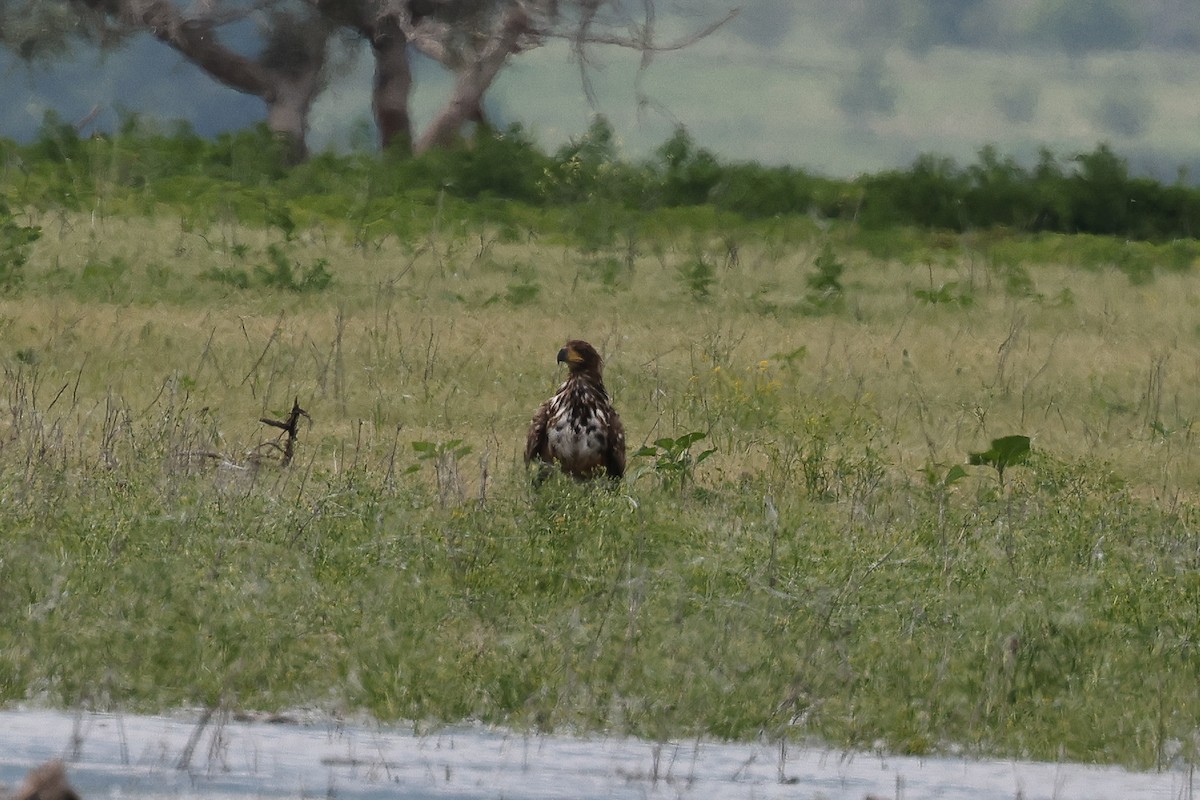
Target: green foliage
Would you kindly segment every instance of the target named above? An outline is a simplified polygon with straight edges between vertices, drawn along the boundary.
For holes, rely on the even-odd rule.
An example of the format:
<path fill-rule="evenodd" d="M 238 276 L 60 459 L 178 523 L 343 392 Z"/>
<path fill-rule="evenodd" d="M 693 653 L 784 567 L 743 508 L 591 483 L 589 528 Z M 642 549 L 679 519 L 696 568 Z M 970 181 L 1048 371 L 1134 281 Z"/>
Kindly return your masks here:
<path fill-rule="evenodd" d="M 444 152 L 435 152 L 426 156 L 426 160 L 439 164 L 444 171 L 444 186 L 459 197 L 468 198 L 497 197 L 535 203 L 539 198 L 539 182 L 546 168 L 547 159 L 536 148 L 519 124 L 514 124 L 504 132 L 485 133 L 475 138 L 473 146 Z"/>
<path fill-rule="evenodd" d="M 968 476 L 967 471 L 960 465 L 954 465 L 947 469 L 945 469 L 931 463 L 926 465 L 924 472 L 927 483 L 930 487 L 941 490 L 948 489 Z"/>
<path fill-rule="evenodd" d="M 28 151 L 31 158 L 58 164 L 63 164 L 80 159 L 83 152 L 83 145 L 74 126 L 66 122 L 54 111 L 50 110 L 45 113 L 36 137 Z"/>
<path fill-rule="evenodd" d="M 818 312 L 831 311 L 840 308 L 844 303 L 844 290 L 841 280 L 846 267 L 838 258 L 831 243 L 826 240 L 814 262 L 813 271 L 805 278 L 808 288 L 807 301 L 811 308 Z"/>
<path fill-rule="evenodd" d="M 328 287 L 332 281 L 333 275 L 328 269 L 328 262 L 324 259 L 317 259 L 311 264 L 297 277 L 293 265 L 293 260 L 280 245 L 272 244 L 267 247 L 268 264 L 255 266 L 255 275 L 263 286 L 301 293 L 322 291 Z"/>
<path fill-rule="evenodd" d="M 472 452 L 472 445 L 464 444 L 462 439 L 454 439 L 445 442 L 413 441 L 412 447 L 416 454 L 419 463 L 407 469 L 410 474 L 419 470 L 421 462 L 432 464 L 436 480 L 439 502 L 443 508 L 457 501 L 461 501 L 462 490 L 458 473 L 458 465 L 460 460 Z"/>
<path fill-rule="evenodd" d="M 981 452 L 973 452 L 969 454 L 968 463 L 975 466 L 984 465 L 993 467 L 997 472 L 999 481 L 1003 486 L 1005 470 L 1009 467 L 1024 463 L 1029 459 L 1031 452 L 1031 444 L 1030 437 L 1023 435 L 1011 435 L 993 440 L 989 449 Z"/>
<path fill-rule="evenodd" d="M 719 182 L 712 188 L 710 199 L 717 207 L 738 213 L 752 219 L 807 212 L 815 204 L 819 193 L 826 183 L 795 168 L 789 167 L 768 168 L 755 163 L 736 163 L 723 167 Z"/>
<path fill-rule="evenodd" d="M 1037 294 L 1035 284 L 1029 269 L 1024 265 L 1014 261 L 1002 266 L 1001 272 L 1003 279 L 1006 294 L 1015 297 L 1033 297 Z"/>
<path fill-rule="evenodd" d="M 710 297 L 716 278 L 716 269 L 706 254 L 701 253 L 682 263 L 678 266 L 676 272 L 680 282 L 688 293 L 697 301 L 704 301 Z"/>
<path fill-rule="evenodd" d="M 815 260 L 813 273 L 808 277 L 806 281 L 810 289 L 823 294 L 840 294 L 843 290 L 841 280 L 845 267 L 838 259 L 830 242 L 826 241 L 823 245 L 820 253 Z"/>
<path fill-rule="evenodd" d="M 5 200 L 0 197 L 0 292 L 12 293 L 20 289 L 24 278 L 24 268 L 28 261 L 30 248 L 41 236 L 41 230 L 38 226 L 18 224 Z"/>
<path fill-rule="evenodd" d="M 917 299 L 931 305 L 952 304 L 963 306 L 968 306 L 972 304 L 973 300 L 970 294 L 958 290 L 959 283 L 955 281 L 946 281 L 935 288 L 923 289 L 917 289 L 913 291 L 913 296 Z"/>
<path fill-rule="evenodd" d="M 201 273 L 201 278 L 242 290 L 258 287 L 280 290 L 301 294 L 321 292 L 328 288 L 334 280 L 327 259 L 317 258 L 297 274 L 297 268 L 301 265 L 289 254 L 285 245 L 273 243 L 266 247 L 266 262 L 254 265 L 251 271 L 235 266 L 213 266 Z"/>
<path fill-rule="evenodd" d="M 926 754 L 948 745 L 1005 757 L 1065 758 L 1152 765 L 1165 756 L 1195 759 L 1195 752 L 1175 749 L 1195 717 L 1195 620 L 1194 531 L 1139 500 L 1091 466 L 1039 460 L 1034 478 L 1003 499 L 964 492 L 929 504 L 899 475 L 863 486 L 851 472 L 831 477 L 830 495 L 848 498 L 843 507 L 776 492 L 764 511 L 761 493 L 718 480 L 705 495 L 675 490 L 706 456 L 686 457 L 705 437 L 700 431 L 662 440 L 646 456 L 663 486 L 633 486 L 637 501 L 572 485 L 548 486 L 531 499 L 507 484 L 482 507 L 446 502 L 421 483 L 425 464 L 445 473 L 471 451 L 463 439 L 412 442 L 419 467 L 388 483 L 382 470 L 287 470 L 241 481 L 167 459 L 171 431 L 199 420 L 195 409 L 158 405 L 115 429 L 110 445 L 130 458 L 56 482 L 53 465 L 0 453 L 5 490 L 0 615 L 0 699 L 149 710 L 195 705 L 271 710 L 316 703 L 426 724 L 466 718 L 539 730 L 619 731 L 664 739 L 673 732 L 751 739 L 764 736 Z M 942 488 L 969 484 L 960 467 L 935 473 Z M 997 533 L 996 518 L 1006 514 L 1022 524 Z"/>
<path fill-rule="evenodd" d="M 289 161 L 286 144 L 276 137 L 264 123 L 239 132 L 219 134 L 214 142 L 206 151 L 206 167 L 214 177 L 249 185 L 258 185 L 286 178 Z"/>
<path fill-rule="evenodd" d="M 628 276 L 631 271 L 630 264 L 612 256 L 591 258 L 584 266 L 589 277 L 610 291 L 616 290 L 621 283 L 623 278 Z"/>
<path fill-rule="evenodd" d="M 715 155 L 701 148 L 697 148 L 691 136 L 683 126 L 678 126 L 670 139 L 655 151 L 660 161 L 662 201 L 665 205 L 693 205 L 707 203 L 722 177 L 722 169 Z"/>
<path fill-rule="evenodd" d="M 694 455 L 691 451 L 693 445 L 707 438 L 707 433 L 700 431 L 695 431 L 676 438 L 664 437 L 655 441 L 652 446 L 644 446 L 633 454 L 633 458 L 645 458 L 652 459 L 652 464 L 647 468 L 658 477 L 664 486 L 672 486 L 682 491 L 688 483 L 694 483 L 695 478 L 694 474 L 697 467 L 717 452 L 717 448 L 708 448 Z"/>
<path fill-rule="evenodd" d="M 251 284 L 250 274 L 247 270 L 235 267 L 223 267 L 215 266 L 201 273 L 201 278 L 232 287 L 238 289 L 248 289 Z"/>
<path fill-rule="evenodd" d="M 1195 236 L 1192 220 L 1200 210 L 1200 191 L 1179 185 L 1163 186 L 1152 180 L 1130 176 L 1127 162 L 1103 144 L 1090 153 L 1080 153 L 1061 162 L 1053 153 L 1043 149 L 1038 164 L 1029 170 L 989 146 L 980 151 L 977 163 L 963 168 L 950 159 L 927 155 L 919 157 L 907 171 L 889 171 L 861 179 L 864 193 L 861 221 L 869 226 L 913 225 L 959 231 L 977 228 L 1011 228 L 1017 230 L 1079 232 L 1152 240 Z"/>
<path fill-rule="evenodd" d="M 1031 181 L 1027 172 L 1011 156 L 1004 157 L 990 144 L 979 152 L 977 163 L 967 167 L 965 177 L 969 185 L 961 199 L 966 224 L 973 227 L 1002 227 L 1014 229 L 1027 228 L 1035 224 L 1041 212 L 1039 192 Z"/>
<path fill-rule="evenodd" d="M 914 298 L 930 305 L 957 305 L 961 307 L 970 307 L 974 302 L 974 295 L 967 289 L 961 289 L 959 281 L 946 281 L 935 286 L 933 276 L 933 269 L 931 264 L 929 287 L 924 289 L 914 289 L 913 294 Z"/>
<path fill-rule="evenodd" d="M 509 283 L 505 293 L 505 299 L 511 306 L 522 306 L 531 304 L 536 300 L 542 288 L 534 279 L 525 279 Z"/>
<path fill-rule="evenodd" d="M 129 292 L 130 265 L 124 258 L 115 257 L 104 260 L 89 259 L 84 265 L 76 286 L 78 294 L 85 297 L 95 297 L 111 302 L 127 297 Z"/>
<path fill-rule="evenodd" d="M 435 460 L 446 458 L 461 458 L 469 454 L 472 449 L 469 445 L 464 445 L 461 438 L 445 442 L 414 441 L 411 446 L 417 454 L 418 458 L 424 461 Z"/>
<path fill-rule="evenodd" d="M 951 159 L 923 154 L 907 172 L 891 171 L 863 179 L 866 199 L 863 205 L 862 221 L 866 226 L 883 227 L 901 224 L 914 224 L 922 227 L 961 230 L 965 228 L 963 201 L 969 186 L 969 179 Z"/>
<path fill-rule="evenodd" d="M 1104 144 L 1089 152 L 1061 156 L 1043 149 L 1036 164 L 1025 165 L 989 146 L 981 149 L 975 162 L 964 167 L 948 158 L 925 154 L 908 167 L 846 181 L 817 177 L 795 167 L 722 162 L 679 127 L 644 164 L 621 161 L 613 128 L 598 115 L 585 133 L 547 156 L 519 125 L 501 131 L 479 130 L 471 145 L 432 151 L 415 158 L 392 152 L 378 156 L 322 154 L 289 168 L 287 147 L 262 126 L 205 140 L 184 124 L 163 127 L 128 114 L 115 134 L 81 139 L 72 126 L 49 114 L 33 144 L 9 147 L 28 172 L 28 203 L 76 210 L 103 197 L 110 208 L 121 204 L 148 214 L 163 202 L 200 223 L 233 217 L 277 227 L 286 239 L 312 220 L 342 223 L 353 221 L 363 242 L 389 235 L 407 236 L 445 212 L 522 232 L 535 220 L 599 249 L 657 226 L 649 214 L 671 208 L 712 208 L 739 221 L 818 216 L 860 225 L 864 231 L 909 227 L 961 232 L 982 229 L 1087 233 L 1144 241 L 1192 240 L 1200 213 L 1200 190 L 1180 182 L 1168 186 L 1132 175 L 1125 160 Z M 1146 270 L 1133 270 L 1131 280 L 1145 280 Z"/>
<path fill-rule="evenodd" d="M 619 161 L 614 130 L 603 115 L 596 115 L 584 136 L 571 140 L 556 151 L 544 172 L 540 185 L 540 192 L 548 199 L 569 203 L 594 202 L 606 200 L 621 203 L 629 196 L 626 189 L 620 185 L 622 178 L 622 166 Z"/>
<path fill-rule="evenodd" d="M 1189 239 L 1177 239 L 1167 243 L 1162 249 L 1164 269 L 1175 272 L 1186 272 L 1191 270 L 1200 256 L 1200 242 Z"/>

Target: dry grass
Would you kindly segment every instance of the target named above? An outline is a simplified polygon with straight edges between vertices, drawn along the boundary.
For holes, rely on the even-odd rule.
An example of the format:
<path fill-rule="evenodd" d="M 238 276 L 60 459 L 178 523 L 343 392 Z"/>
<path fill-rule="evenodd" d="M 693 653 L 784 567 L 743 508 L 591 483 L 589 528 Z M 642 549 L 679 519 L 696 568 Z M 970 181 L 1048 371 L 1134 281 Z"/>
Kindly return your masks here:
<path fill-rule="evenodd" d="M 355 250 L 330 231 L 309 232 L 286 248 L 299 268 L 324 258 L 336 278 L 329 290 L 303 295 L 270 289 L 239 289 L 200 277 L 213 269 L 255 268 L 272 234 L 230 226 L 194 232 L 174 220 L 149 221 L 64 217 L 35 250 L 27 295 L 0 303 L 8 354 L 35 359 L 42 404 L 67 385 L 79 436 L 97 436 L 99 408 L 116 398 L 136 411 L 171 390 L 208 409 L 232 448 L 252 445 L 258 416 L 288 408 L 294 397 L 313 415 L 315 439 L 333 451 L 355 442 L 432 441 L 460 438 L 512 469 L 528 414 L 559 379 L 552 355 L 566 337 L 587 337 L 606 354 L 609 380 L 635 443 L 696 428 L 724 437 L 718 465 L 734 475 L 754 461 L 755 421 L 733 422 L 723 411 L 744 402 L 768 403 L 795 426 L 814 408 L 850 404 L 873 418 L 896 469 L 917 470 L 926 462 L 955 463 L 993 437 L 1019 432 L 1061 459 L 1105 462 L 1126 479 L 1159 496 L 1190 495 L 1200 476 L 1189 444 L 1200 401 L 1191 392 L 1200 353 L 1194 315 L 1200 292 L 1188 273 L 1161 273 L 1148 285 L 1133 286 L 1122 273 L 1049 263 L 1023 264 L 1034 286 L 1019 297 L 1006 291 L 1006 275 L 969 243 L 916 264 L 884 261 L 838 246 L 846 267 L 844 311 L 819 315 L 805 313 L 806 282 L 817 244 L 742 241 L 733 266 L 719 243 L 687 239 L 645 243 L 630 266 L 595 266 L 609 255 L 586 256 L 550 242 L 503 242 L 490 232 Z M 709 299 L 693 300 L 676 271 L 699 257 L 714 265 Z M 970 305 L 924 303 L 912 293 L 951 282 Z M 82 281 L 87 263 L 125 263 L 116 285 Z"/>

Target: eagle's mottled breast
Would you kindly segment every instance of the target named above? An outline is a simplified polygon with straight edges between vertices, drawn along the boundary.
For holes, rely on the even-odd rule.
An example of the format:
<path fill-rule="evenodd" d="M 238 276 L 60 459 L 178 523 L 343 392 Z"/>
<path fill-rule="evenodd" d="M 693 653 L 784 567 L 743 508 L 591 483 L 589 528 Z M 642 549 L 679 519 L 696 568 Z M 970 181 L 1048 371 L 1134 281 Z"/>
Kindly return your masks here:
<path fill-rule="evenodd" d="M 567 381 L 551 400 L 547 421 L 547 442 L 551 456 L 575 473 L 589 472 L 603 466 L 605 453 L 612 446 L 619 444 L 623 447 L 623 435 L 612 431 L 611 423 L 614 413 L 604 393 L 581 381 Z M 609 441 L 620 436 L 620 441 Z"/>

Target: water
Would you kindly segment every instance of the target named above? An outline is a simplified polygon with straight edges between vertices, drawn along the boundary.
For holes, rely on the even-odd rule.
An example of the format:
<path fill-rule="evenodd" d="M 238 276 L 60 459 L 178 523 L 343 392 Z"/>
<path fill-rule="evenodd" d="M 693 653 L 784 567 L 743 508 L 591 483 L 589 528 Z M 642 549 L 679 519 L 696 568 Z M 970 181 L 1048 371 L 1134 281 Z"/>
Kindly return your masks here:
<path fill-rule="evenodd" d="M 863 800 L 867 798 L 1002 800 L 1194 800 L 1197 782 L 1192 774 L 1178 771 L 1139 773 L 1110 767 L 972 759 L 896 757 L 791 746 L 782 754 L 778 745 L 684 741 L 657 743 L 628 738 L 525 735 L 479 726 L 455 726 L 420 735 L 406 729 L 299 715 L 285 722 L 233 720 L 216 715 L 203 723 L 198 712 L 170 717 L 13 710 L 0 712 L 0 783 L 14 789 L 30 767 L 57 757 L 66 760 L 69 779 L 85 800 L 101 798 L 380 798 L 453 798 L 474 799 L 526 798 L 726 800 L 732 798 L 807 800 Z"/>

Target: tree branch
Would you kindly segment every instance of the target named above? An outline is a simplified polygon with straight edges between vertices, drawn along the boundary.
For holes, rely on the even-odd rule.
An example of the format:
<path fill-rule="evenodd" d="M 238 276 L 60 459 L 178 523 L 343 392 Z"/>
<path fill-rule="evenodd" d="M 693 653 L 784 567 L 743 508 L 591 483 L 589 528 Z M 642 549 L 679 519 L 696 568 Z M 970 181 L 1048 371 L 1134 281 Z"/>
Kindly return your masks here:
<path fill-rule="evenodd" d="M 681 38 L 664 44 L 654 42 L 652 36 L 628 36 L 600 35 L 588 33 L 582 25 L 571 33 L 550 30 L 541 33 L 547 38 L 568 39 L 572 41 L 576 50 L 588 45 L 609 45 L 651 53 L 673 52 L 684 49 L 707 37 L 736 17 L 741 9 L 733 9 L 723 17 L 699 30 Z"/>
<path fill-rule="evenodd" d="M 486 37 L 486 43 L 474 60 L 457 70 L 455 86 L 452 96 L 416 144 L 415 151 L 421 153 L 431 148 L 451 144 L 466 121 L 478 116 L 483 96 L 510 55 L 521 51 L 521 39 L 531 33 L 530 19 L 523 4 L 512 4 L 501 14 L 492 30 Z"/>
<path fill-rule="evenodd" d="M 268 68 L 223 46 L 213 34 L 213 23 L 199 19 L 185 19 L 169 0 L 77 0 L 85 7 L 128 22 L 176 50 L 222 83 L 241 92 L 268 99 L 273 86 Z"/>

